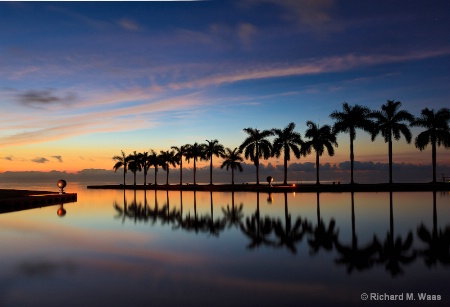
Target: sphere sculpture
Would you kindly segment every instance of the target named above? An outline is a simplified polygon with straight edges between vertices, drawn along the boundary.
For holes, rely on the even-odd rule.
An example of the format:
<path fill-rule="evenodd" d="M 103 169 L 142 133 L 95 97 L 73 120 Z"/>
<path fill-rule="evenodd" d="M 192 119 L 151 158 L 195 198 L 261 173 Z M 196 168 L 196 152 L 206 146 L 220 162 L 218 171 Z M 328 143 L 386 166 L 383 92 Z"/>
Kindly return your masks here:
<path fill-rule="evenodd" d="M 268 184 L 271 186 L 272 186 L 272 184 L 273 180 L 274 180 L 272 176 L 268 176 L 267 179 Z"/>
<path fill-rule="evenodd" d="M 59 195 L 60 194 L 65 194 L 64 189 L 65 188 L 67 184 L 65 180 L 61 179 L 62 180 L 58 180 L 57 185 L 60 189 Z"/>

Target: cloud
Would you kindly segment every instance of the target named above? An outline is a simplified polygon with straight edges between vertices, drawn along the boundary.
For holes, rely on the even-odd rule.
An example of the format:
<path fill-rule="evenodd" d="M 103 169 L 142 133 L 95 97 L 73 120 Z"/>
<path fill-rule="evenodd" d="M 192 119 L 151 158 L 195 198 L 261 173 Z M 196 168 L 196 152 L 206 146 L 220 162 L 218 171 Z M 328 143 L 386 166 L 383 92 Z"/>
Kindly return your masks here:
<path fill-rule="evenodd" d="M 300 1 L 296 0 L 285 0 L 281 1 L 277 0 L 246 0 L 244 2 L 245 6 L 264 5 L 271 4 L 281 8 L 281 18 L 288 21 L 295 23 L 304 28 L 312 30 L 315 32 L 323 32 L 336 31 L 341 27 L 333 13 L 336 6 L 335 0 L 304 0 Z"/>
<path fill-rule="evenodd" d="M 250 50 L 251 48 L 253 37 L 256 35 L 257 31 L 256 27 L 249 23 L 241 23 L 238 27 L 238 37 L 241 44 L 245 50 Z"/>
<path fill-rule="evenodd" d="M 14 157 L 12 156 L 8 156 L 0 158 L 8 161 L 13 161 L 14 159 Z"/>
<path fill-rule="evenodd" d="M 126 30 L 131 31 L 136 31 L 140 30 L 140 28 L 138 24 L 134 21 L 129 19 L 123 18 L 125 19 L 122 19 L 117 22 L 120 27 Z"/>
<path fill-rule="evenodd" d="M 71 92 L 68 93 L 64 96 L 60 97 L 56 95 L 54 90 L 50 89 L 46 89 L 42 90 L 29 90 L 23 93 L 18 93 L 17 96 L 20 103 L 27 106 L 32 106 L 34 107 L 40 105 L 46 105 L 58 103 L 69 103 L 76 100 L 76 95 Z"/>
<path fill-rule="evenodd" d="M 45 163 L 50 161 L 44 157 L 38 157 L 33 159 L 30 161 L 37 163 Z"/>
<path fill-rule="evenodd" d="M 62 157 L 60 156 L 50 156 L 55 159 L 59 162 L 63 162 Z"/>

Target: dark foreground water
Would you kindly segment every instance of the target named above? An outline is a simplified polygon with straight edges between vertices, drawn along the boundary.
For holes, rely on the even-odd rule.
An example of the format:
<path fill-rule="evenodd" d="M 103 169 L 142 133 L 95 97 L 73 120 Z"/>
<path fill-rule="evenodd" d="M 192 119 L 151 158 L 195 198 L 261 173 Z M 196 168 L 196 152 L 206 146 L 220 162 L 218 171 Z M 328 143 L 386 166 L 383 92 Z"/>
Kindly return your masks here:
<path fill-rule="evenodd" d="M 90 190 L 72 184 L 67 187 L 67 192 L 78 192 L 78 202 L 63 205 L 67 215 L 61 217 L 56 214 L 60 205 L 0 215 L 0 306 L 288 306 L 311 305 L 317 306 L 382 305 L 388 299 L 397 301 L 391 304 L 443 306 L 450 306 L 450 196 L 449 192 L 385 193 L 314 193 L 290 194 L 190 192 Z"/>

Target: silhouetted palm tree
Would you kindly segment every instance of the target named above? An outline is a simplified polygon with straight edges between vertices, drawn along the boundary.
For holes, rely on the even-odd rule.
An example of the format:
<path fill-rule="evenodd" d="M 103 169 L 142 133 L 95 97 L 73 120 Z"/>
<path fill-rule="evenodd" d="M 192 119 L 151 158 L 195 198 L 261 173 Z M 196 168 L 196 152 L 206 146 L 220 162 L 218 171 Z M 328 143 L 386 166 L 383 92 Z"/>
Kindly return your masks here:
<path fill-rule="evenodd" d="M 370 110 L 366 107 L 361 106 L 359 105 L 349 106 L 348 103 L 343 103 L 343 111 L 341 112 L 336 110 L 331 113 L 330 117 L 336 121 L 333 127 L 334 132 L 337 133 L 342 132 L 349 133 L 350 137 L 350 152 L 351 174 L 351 184 L 355 183 L 354 182 L 353 176 L 354 168 L 354 147 L 353 142 L 356 137 L 356 129 L 362 129 L 369 132 L 371 131 L 373 124 L 368 117 Z"/>
<path fill-rule="evenodd" d="M 140 157 L 139 158 L 144 175 L 144 186 L 148 185 L 147 184 L 147 178 L 148 170 L 151 166 L 151 162 L 149 154 L 149 152 L 139 153 Z"/>
<path fill-rule="evenodd" d="M 320 184 L 319 177 L 319 168 L 320 164 L 319 162 L 319 158 L 324 152 L 326 148 L 330 156 L 334 156 L 334 150 L 333 146 L 338 146 L 336 138 L 336 133 L 333 132 L 331 126 L 327 125 L 320 127 L 315 123 L 311 121 L 307 121 L 308 128 L 305 133 L 305 137 L 312 139 L 304 143 L 302 150 L 305 154 L 309 154 L 313 148 L 316 153 L 316 184 Z"/>
<path fill-rule="evenodd" d="M 436 150 L 437 146 L 443 146 L 446 148 L 450 148 L 450 130 L 449 126 L 450 116 L 450 109 L 446 108 L 443 108 L 435 112 L 433 108 L 432 110 L 426 108 L 421 111 L 421 116 L 412 123 L 412 126 L 422 127 L 426 129 L 417 136 L 415 140 L 415 146 L 421 151 L 425 149 L 429 143 L 432 147 L 433 184 L 436 182 Z"/>
<path fill-rule="evenodd" d="M 162 164 L 161 160 L 158 154 L 153 150 L 151 150 L 151 152 L 149 156 L 150 165 L 154 167 L 155 171 L 155 177 L 154 182 L 155 180 L 155 185 L 157 185 L 157 177 L 158 169 Z"/>
<path fill-rule="evenodd" d="M 210 160 L 210 185 L 212 185 L 212 175 L 213 163 L 212 158 L 214 154 L 217 157 L 221 157 L 224 153 L 224 145 L 220 144 L 218 140 L 214 139 L 215 140 L 206 140 L 207 143 L 205 147 L 206 156 L 207 160 Z"/>
<path fill-rule="evenodd" d="M 174 168 L 178 163 L 178 160 L 175 155 L 175 151 L 173 150 L 169 151 L 165 151 L 161 150 L 160 153 L 159 157 L 161 160 L 163 170 L 167 171 L 166 172 L 166 185 L 170 184 L 169 183 L 168 181 L 169 177 L 169 172 L 170 166 L 171 164 Z"/>
<path fill-rule="evenodd" d="M 116 161 L 117 161 L 113 167 L 113 168 L 115 172 L 121 167 L 125 168 L 124 169 L 123 173 L 124 175 L 124 179 L 123 177 L 124 183 L 123 183 L 125 187 L 126 183 L 126 178 L 125 178 L 128 168 L 128 162 L 126 154 L 122 151 L 121 150 L 122 156 L 114 156 L 112 159 Z"/>
<path fill-rule="evenodd" d="M 141 171 L 142 169 L 141 165 L 140 158 L 139 154 L 135 151 L 133 152 L 135 153 L 128 155 L 127 160 L 128 158 L 128 166 L 129 170 L 133 172 L 134 176 L 134 185 L 136 185 L 136 175 L 137 171 Z"/>
<path fill-rule="evenodd" d="M 243 163 L 243 159 L 241 156 L 241 152 L 237 149 L 239 148 L 234 148 L 234 150 L 229 149 L 231 148 L 226 148 L 224 153 L 223 156 L 224 160 L 221 165 L 220 167 L 222 170 L 225 166 L 226 168 L 227 172 L 230 167 L 232 171 L 232 183 L 234 186 L 234 170 L 237 169 L 242 173 L 243 169 L 241 163 L 242 161 Z"/>
<path fill-rule="evenodd" d="M 301 151 L 301 147 L 303 144 L 300 133 L 294 131 L 295 125 L 292 121 L 283 130 L 275 128 L 271 130 L 276 137 L 273 143 L 273 155 L 279 158 L 282 150 L 284 153 L 284 184 L 287 185 L 287 164 L 290 159 L 290 151 L 292 150 L 296 159 L 300 158 Z"/>
<path fill-rule="evenodd" d="M 186 149 L 188 145 L 183 145 L 179 147 L 173 146 L 170 148 L 175 150 L 175 156 L 178 161 L 178 163 L 180 166 L 180 187 L 182 184 L 182 170 L 183 166 L 182 164 L 183 158 L 185 155 Z"/>
<path fill-rule="evenodd" d="M 249 159 L 253 162 L 256 167 L 256 182 L 259 186 L 259 159 L 262 158 L 266 159 L 270 158 L 272 151 L 272 144 L 266 138 L 274 134 L 269 130 L 265 130 L 261 131 L 257 129 L 249 128 L 245 128 L 244 131 L 249 135 L 239 147 L 240 152 L 244 150 L 245 159 Z"/>
<path fill-rule="evenodd" d="M 376 120 L 372 132 L 372 141 L 374 141 L 377 135 L 380 133 L 388 144 L 389 168 L 389 183 L 392 183 L 392 138 L 399 140 L 403 134 L 408 144 L 411 142 L 411 133 L 408 126 L 415 118 L 407 111 L 398 109 L 402 106 L 400 101 L 388 100 L 386 104 L 382 104 L 381 111 L 373 111 L 368 115 Z"/>
<path fill-rule="evenodd" d="M 196 183 L 196 162 L 198 159 L 201 160 L 206 160 L 206 153 L 205 149 L 206 145 L 204 144 L 198 144 L 197 142 L 191 145 L 187 145 L 186 152 L 185 156 L 189 164 L 191 158 L 194 162 L 194 169 L 193 167 L 194 175 L 194 186 Z"/>

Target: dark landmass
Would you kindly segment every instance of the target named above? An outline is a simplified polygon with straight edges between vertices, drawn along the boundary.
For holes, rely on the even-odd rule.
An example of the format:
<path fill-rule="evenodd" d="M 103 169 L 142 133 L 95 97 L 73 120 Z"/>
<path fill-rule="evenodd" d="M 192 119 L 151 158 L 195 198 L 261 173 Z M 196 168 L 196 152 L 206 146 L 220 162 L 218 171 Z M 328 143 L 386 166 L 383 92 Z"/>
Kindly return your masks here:
<path fill-rule="evenodd" d="M 0 189 L 0 213 L 4 213 L 37 208 L 54 205 L 72 202 L 77 202 L 77 193 L 71 193 L 59 194 L 58 192 L 40 191 L 24 190 L 4 189 Z"/>
<path fill-rule="evenodd" d="M 133 185 L 99 185 L 87 186 L 88 189 L 108 189 L 153 190 L 197 191 L 224 191 L 247 192 L 265 192 L 269 193 L 286 192 L 378 192 L 401 191 L 450 191 L 450 183 L 442 182 L 436 183 L 405 183 L 383 184 L 306 184 L 276 185 L 270 186 L 267 184 L 242 184 L 238 185 L 224 184 L 211 185 L 207 184 L 195 185 L 191 184 L 183 185 Z"/>

